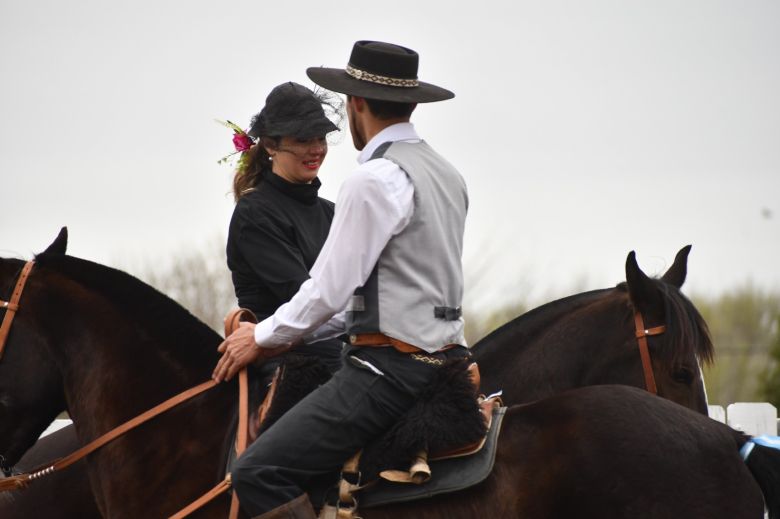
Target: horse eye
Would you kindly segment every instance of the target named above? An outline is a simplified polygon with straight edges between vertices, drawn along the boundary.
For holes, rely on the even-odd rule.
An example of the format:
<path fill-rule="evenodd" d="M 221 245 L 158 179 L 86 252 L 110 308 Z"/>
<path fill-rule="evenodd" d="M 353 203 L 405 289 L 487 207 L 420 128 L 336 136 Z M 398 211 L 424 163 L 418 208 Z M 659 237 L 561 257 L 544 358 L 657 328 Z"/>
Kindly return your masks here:
<path fill-rule="evenodd" d="M 693 370 L 685 367 L 680 367 L 675 369 L 672 375 L 673 380 L 678 383 L 689 385 L 694 381 L 695 377 Z"/>

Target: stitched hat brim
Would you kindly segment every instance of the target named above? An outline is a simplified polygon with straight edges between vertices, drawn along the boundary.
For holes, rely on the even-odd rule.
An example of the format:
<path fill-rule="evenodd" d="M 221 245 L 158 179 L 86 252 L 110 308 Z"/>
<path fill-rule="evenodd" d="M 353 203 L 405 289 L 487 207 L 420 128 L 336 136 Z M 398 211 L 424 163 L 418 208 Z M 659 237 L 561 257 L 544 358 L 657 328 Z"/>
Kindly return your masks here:
<path fill-rule="evenodd" d="M 423 103 L 441 101 L 454 98 L 453 92 L 429 83 L 419 82 L 419 86 L 411 87 L 398 87 L 378 84 L 363 80 L 359 80 L 349 75 L 344 69 L 317 67 L 311 67 L 306 71 L 309 78 L 315 83 L 329 90 L 343 94 L 385 101 L 392 101 L 406 103 Z"/>

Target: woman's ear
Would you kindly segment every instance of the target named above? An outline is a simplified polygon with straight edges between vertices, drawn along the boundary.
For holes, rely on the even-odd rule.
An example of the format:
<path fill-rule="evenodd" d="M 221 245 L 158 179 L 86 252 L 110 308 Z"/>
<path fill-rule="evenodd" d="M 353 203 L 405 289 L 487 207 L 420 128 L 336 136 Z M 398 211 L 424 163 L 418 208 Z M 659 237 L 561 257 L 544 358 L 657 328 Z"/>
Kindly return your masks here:
<path fill-rule="evenodd" d="M 278 148 L 277 144 L 273 139 L 265 137 L 260 137 L 258 144 L 262 146 L 265 150 L 269 156 L 273 157 L 276 153 Z"/>

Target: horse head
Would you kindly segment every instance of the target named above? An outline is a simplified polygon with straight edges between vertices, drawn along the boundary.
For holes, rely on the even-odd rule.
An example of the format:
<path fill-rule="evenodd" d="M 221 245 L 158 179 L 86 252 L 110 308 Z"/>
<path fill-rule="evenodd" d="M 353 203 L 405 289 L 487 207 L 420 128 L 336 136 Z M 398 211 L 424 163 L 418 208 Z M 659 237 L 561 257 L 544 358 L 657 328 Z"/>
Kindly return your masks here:
<path fill-rule="evenodd" d="M 626 263 L 626 285 L 631 307 L 643 316 L 645 328 L 664 327 L 661 333 L 647 338 L 658 395 L 703 413 L 707 414 L 707 404 L 701 366 L 713 360 L 714 350 L 709 331 L 705 321 L 690 300 L 680 292 L 687 274 L 687 259 L 691 248 L 689 244 L 678 252 L 672 265 L 660 279 L 651 279 L 639 268 L 633 251 L 628 255 Z"/>
<path fill-rule="evenodd" d="M 66 255 L 67 233 L 65 229 L 44 252 L 37 255 L 16 311 L 0 363 L 0 453 L 11 466 L 36 440 L 58 413 L 67 410 L 75 420 L 80 438 L 90 440 L 168 397 L 208 379 L 218 356 L 216 349 L 221 337 L 172 300 L 124 272 Z M 0 298 L 9 298 L 25 263 L 21 260 L 0 258 Z"/>
<path fill-rule="evenodd" d="M 472 350 L 482 373 L 482 385 L 485 392 L 504 391 L 504 401 L 510 404 L 529 402 L 573 388 L 601 384 L 621 384 L 645 388 L 646 384 L 634 322 L 635 310 L 640 312 L 647 327 L 667 326 L 665 333 L 647 338 L 659 395 L 706 414 L 706 400 L 698 362 L 711 360 L 712 345 L 703 320 L 691 303 L 679 291 L 686 274 L 688 247 L 679 252 L 672 268 L 660 279 L 651 279 L 639 269 L 633 252 L 628 255 L 625 282 L 614 288 L 589 291 L 551 302 L 528 312 L 501 327 L 477 343 Z"/>
<path fill-rule="evenodd" d="M 39 436 L 57 415 L 66 408 L 61 376 L 54 361 L 45 347 L 52 337 L 47 332 L 50 328 L 45 325 L 46 314 L 41 312 L 27 312 L 19 310 L 11 323 L 12 327 L 7 330 L 8 335 L 0 359 L 0 460 L 6 469 L 15 464 L 24 452 L 33 445 Z M 0 299 L 9 300 L 25 264 L 22 260 L 0 258 Z M 55 241 L 46 249 L 45 253 L 64 255 L 67 245 L 67 229 L 63 227 Z M 20 308 L 28 304 L 35 304 L 36 293 L 43 282 L 41 278 L 28 281 L 24 303 L 20 303 Z M 9 310 L 2 311 L 4 319 L 10 319 Z"/>

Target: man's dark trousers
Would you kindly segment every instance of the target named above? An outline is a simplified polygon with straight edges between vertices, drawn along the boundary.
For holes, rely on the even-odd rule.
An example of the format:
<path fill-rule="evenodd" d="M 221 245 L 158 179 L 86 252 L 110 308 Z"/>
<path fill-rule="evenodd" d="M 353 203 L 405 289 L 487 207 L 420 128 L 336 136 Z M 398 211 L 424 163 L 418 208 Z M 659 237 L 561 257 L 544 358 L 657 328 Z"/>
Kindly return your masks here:
<path fill-rule="evenodd" d="M 331 380 L 310 394 L 257 439 L 238 460 L 232 471 L 232 483 L 243 509 L 251 516 L 260 515 L 294 499 L 305 493 L 312 479 L 320 475 L 338 472 L 345 461 L 372 440 L 386 431 L 411 408 L 418 396 L 430 382 L 438 365 L 416 359 L 411 355 L 399 352 L 391 347 L 373 348 L 362 347 L 349 349 L 342 369 L 335 373 Z M 424 356 L 430 360 L 441 361 L 468 356 L 467 348 L 458 347 L 447 351 Z M 368 367 L 359 364 L 357 360 L 368 362 L 384 374 L 377 374 Z"/>

